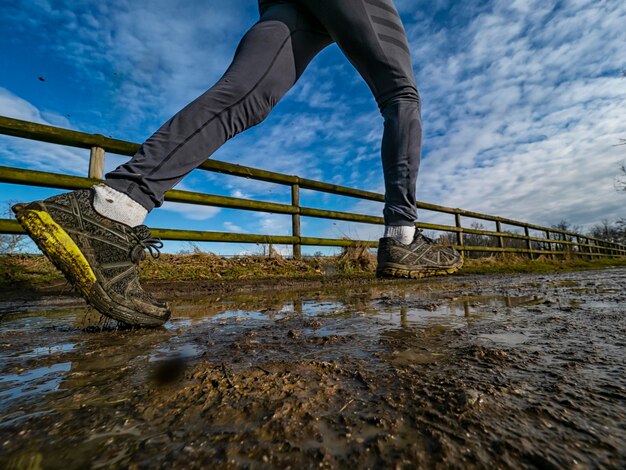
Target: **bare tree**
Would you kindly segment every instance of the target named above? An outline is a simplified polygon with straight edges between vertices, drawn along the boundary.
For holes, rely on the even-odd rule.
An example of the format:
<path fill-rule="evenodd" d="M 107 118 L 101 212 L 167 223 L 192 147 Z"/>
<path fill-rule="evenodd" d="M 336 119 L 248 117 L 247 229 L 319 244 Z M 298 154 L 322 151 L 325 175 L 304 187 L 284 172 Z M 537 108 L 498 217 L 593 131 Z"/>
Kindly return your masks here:
<path fill-rule="evenodd" d="M 557 224 L 553 224 L 551 228 L 562 231 L 570 232 L 575 233 L 582 233 L 582 228 L 577 225 L 572 225 L 567 219 L 563 219 Z M 576 236 L 574 235 L 559 233 L 554 234 L 555 239 L 560 241 L 571 242 L 575 241 Z M 571 251 L 572 245 L 568 243 L 564 243 L 562 244 L 557 244 L 557 251 Z"/>
<path fill-rule="evenodd" d="M 591 227 L 589 234 L 593 237 L 612 242 L 621 243 L 626 242 L 626 222 L 623 218 L 614 223 L 604 218 L 600 223 Z"/>
<path fill-rule="evenodd" d="M 19 252 L 23 249 L 27 239 L 26 235 L 16 234 L 0 234 L 0 255 L 5 254 L 14 254 Z M 13 214 L 10 208 L 16 201 L 6 201 L 4 208 L 2 211 L 2 217 L 11 219 L 14 218 Z"/>
<path fill-rule="evenodd" d="M 616 226 L 619 234 L 620 239 L 619 243 L 626 244 L 626 218 L 619 218 L 615 223 Z"/>

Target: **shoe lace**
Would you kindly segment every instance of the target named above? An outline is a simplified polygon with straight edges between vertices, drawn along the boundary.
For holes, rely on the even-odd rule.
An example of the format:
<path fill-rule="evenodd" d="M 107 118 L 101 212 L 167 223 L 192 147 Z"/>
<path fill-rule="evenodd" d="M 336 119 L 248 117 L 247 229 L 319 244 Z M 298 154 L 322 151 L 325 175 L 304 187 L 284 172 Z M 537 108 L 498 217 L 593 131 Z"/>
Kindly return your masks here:
<path fill-rule="evenodd" d="M 416 235 L 422 238 L 431 244 L 436 244 L 437 242 L 433 239 L 424 235 L 423 230 L 419 229 L 416 229 Z"/>
<path fill-rule="evenodd" d="M 132 233 L 135 244 L 131 250 L 130 256 L 132 261 L 138 263 L 146 258 L 146 251 L 148 251 L 153 258 L 156 259 L 160 257 L 160 251 L 163 247 L 162 241 L 157 237 L 152 237 L 149 229 L 145 226 L 136 227 Z"/>

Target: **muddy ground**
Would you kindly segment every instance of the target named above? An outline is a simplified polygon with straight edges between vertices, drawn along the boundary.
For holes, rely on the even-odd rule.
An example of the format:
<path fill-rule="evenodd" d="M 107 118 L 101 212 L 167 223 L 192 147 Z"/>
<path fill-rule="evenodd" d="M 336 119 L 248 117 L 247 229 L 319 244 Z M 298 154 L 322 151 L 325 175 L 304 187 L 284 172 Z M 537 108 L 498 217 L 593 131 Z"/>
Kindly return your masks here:
<path fill-rule="evenodd" d="M 626 457 L 626 268 L 597 271 L 534 275 L 468 276 L 413 282 L 358 283 L 334 288 L 327 284 L 314 289 L 277 289 L 264 293 L 254 291 L 217 295 L 188 292 L 195 300 L 176 299 L 172 320 L 158 330 L 116 331 L 72 296 L 0 304 L 0 468 L 293 468 L 625 468 Z"/>

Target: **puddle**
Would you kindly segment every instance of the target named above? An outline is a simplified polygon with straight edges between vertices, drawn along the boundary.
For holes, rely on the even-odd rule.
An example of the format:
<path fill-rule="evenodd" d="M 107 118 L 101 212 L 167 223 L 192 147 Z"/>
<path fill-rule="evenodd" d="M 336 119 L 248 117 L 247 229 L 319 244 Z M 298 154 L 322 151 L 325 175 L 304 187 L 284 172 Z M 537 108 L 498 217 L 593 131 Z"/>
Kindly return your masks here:
<path fill-rule="evenodd" d="M 187 359 L 196 357 L 201 355 L 204 351 L 200 346 L 193 344 L 179 344 L 175 345 L 173 344 L 158 349 L 149 356 L 149 361 L 153 362 L 165 359 L 174 358 Z"/>
<path fill-rule="evenodd" d="M 71 362 L 64 362 L 29 370 L 16 374 L 8 374 L 0 375 L 0 411 L 4 411 L 12 402 L 25 397 L 33 399 L 32 395 L 40 395 L 55 391 L 58 389 L 62 381 L 64 373 L 71 369 Z"/>
<path fill-rule="evenodd" d="M 388 337 L 391 330 L 399 340 L 398 349 L 393 352 L 395 363 L 420 363 L 435 362 L 442 354 L 402 346 L 403 331 L 407 338 L 414 338 L 418 331 L 424 336 L 439 336 L 452 330 L 465 328 L 473 322 L 493 316 L 495 310 L 535 304 L 544 300 L 536 296 L 482 296 L 460 297 L 449 300 L 433 302 L 431 296 L 413 295 L 402 290 L 398 296 L 402 301 L 389 304 L 373 292 L 365 291 L 325 301 L 300 295 L 294 299 L 280 300 L 259 298 L 254 302 L 240 302 L 236 299 L 225 299 L 175 303 L 173 317 L 161 331 L 169 332 L 143 352 L 140 344 L 138 354 L 151 363 L 175 358 L 187 360 L 201 357 L 208 352 L 206 345 L 188 341 L 190 335 L 196 337 L 206 330 L 209 335 L 224 327 L 253 331 L 261 325 L 269 329 L 286 321 L 305 321 L 300 327 L 287 331 L 291 336 L 305 340 L 310 339 L 349 337 L 356 332 L 362 340 L 375 341 Z M 22 370 L 18 373 L 0 373 L 0 398 L 12 399 L 31 394 L 43 394 L 56 391 L 72 364 L 63 360 L 80 345 L 86 348 L 85 357 L 91 356 L 110 339 L 120 340 L 114 333 L 90 334 L 82 330 L 89 326 L 87 309 L 57 310 L 46 312 L 37 305 L 33 312 L 18 310 L 3 317 L 2 328 L 5 335 L 17 334 L 13 341 L 7 342 L 0 357 L 6 364 Z M 525 341 L 525 335 L 508 333 L 478 335 L 483 340 L 512 345 Z M 334 350 L 322 348 L 302 356 L 306 358 L 318 358 Z M 51 364 L 38 368 L 31 360 L 44 360 Z M 99 324 L 102 320 L 92 314 L 92 322 Z M 36 337 L 31 337 L 30 330 L 40 331 Z M 71 337 L 77 342 L 62 342 Z M 49 341 L 53 342 L 47 345 L 36 345 Z M 69 302 L 58 301 L 59 306 Z M 316 320 L 326 322 L 317 325 Z"/>
<path fill-rule="evenodd" d="M 573 274 L 550 276 L 550 284 L 535 276 L 519 276 L 515 285 L 501 277 L 480 277 L 480 284 L 462 281 L 437 288 L 428 283 L 306 291 L 287 291 L 173 302 L 173 319 L 156 330 L 98 330 L 104 323 L 87 310 L 61 299 L 47 311 L 42 304 L 3 305 L 0 326 L 0 468 L 12 468 L 34 456 L 52 468 L 155 466 L 198 469 L 209 466 L 326 467 L 394 467 L 405 462 L 422 462 L 424 467 L 519 466 L 576 466 L 622 467 L 626 460 L 618 423 L 626 422 L 626 371 L 623 356 L 625 270 L 584 274 L 582 281 Z"/>
<path fill-rule="evenodd" d="M 7 358 L 19 358 L 23 359 L 40 357 L 65 353 L 74 350 L 77 345 L 74 343 L 64 343 L 62 344 L 36 347 L 32 349 L 21 352 L 9 353 L 11 354 L 0 353 L 0 360 Z"/>

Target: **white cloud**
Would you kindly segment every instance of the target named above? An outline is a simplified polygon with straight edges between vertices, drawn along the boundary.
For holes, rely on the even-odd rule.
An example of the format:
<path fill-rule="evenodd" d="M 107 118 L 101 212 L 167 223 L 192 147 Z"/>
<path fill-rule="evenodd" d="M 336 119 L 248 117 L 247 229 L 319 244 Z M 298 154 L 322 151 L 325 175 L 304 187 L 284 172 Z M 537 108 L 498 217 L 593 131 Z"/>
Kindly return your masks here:
<path fill-rule="evenodd" d="M 74 175 L 87 176 L 89 156 L 89 151 L 84 149 L 78 149 L 13 137 L 0 136 L 0 162 L 4 165 L 58 173 L 65 173 Z M 49 112 L 43 112 L 31 103 L 5 89 L 0 86 L 0 113 L 14 118 L 48 125 L 59 124 L 67 126 L 67 120 L 62 116 Z"/>
<path fill-rule="evenodd" d="M 229 232 L 241 233 L 245 233 L 247 231 L 246 230 L 239 226 L 234 224 L 234 223 L 227 221 L 223 223 L 225 230 Z"/>
<path fill-rule="evenodd" d="M 616 25 L 626 23 L 626 6 L 621 2 L 564 2 L 561 8 L 552 8 L 557 2 L 541 2 L 528 9 L 526 2 L 516 2 L 510 8 L 507 2 L 495 1 L 489 11 L 476 17 L 462 33 L 468 46 L 447 53 L 447 35 L 433 37 L 435 41 L 414 37 L 414 43 L 427 41 L 428 47 L 416 48 L 416 62 L 420 64 L 418 79 L 423 85 L 425 142 L 428 150 L 420 172 L 418 198 L 427 201 L 551 225 L 565 218 L 577 224 L 593 223 L 604 217 L 613 219 L 623 214 L 623 199 L 613 191 L 612 183 L 618 162 L 626 156 L 611 145 L 626 133 L 623 109 L 626 102 L 626 81 L 612 72 L 626 61 L 626 52 L 619 47 L 622 28 Z"/>
<path fill-rule="evenodd" d="M 238 189 L 235 190 L 231 192 L 232 196 L 232 197 L 236 198 L 247 199 L 250 197 L 249 195 L 245 193 Z"/>
<path fill-rule="evenodd" d="M 204 206 L 192 204 L 185 204 L 166 201 L 160 208 L 164 210 L 177 213 L 189 220 L 202 221 L 210 219 L 216 216 L 220 211 L 220 209 L 216 207 Z"/>
<path fill-rule="evenodd" d="M 9 91 L 9 90 L 0 86 L 0 112 L 5 116 L 9 116 L 13 118 L 37 123 L 65 127 L 70 127 L 70 122 L 66 117 L 54 112 L 39 109 L 33 104 Z"/>
<path fill-rule="evenodd" d="M 48 124 L 43 118 L 40 111 L 33 105 L 27 101 L 15 95 L 5 88 L 0 87 L 0 108 L 2 111 L 3 115 L 10 116 L 14 118 L 44 124 Z"/>
<path fill-rule="evenodd" d="M 288 215 L 264 213 L 254 213 L 253 215 L 257 220 L 257 228 L 254 233 L 263 234 L 285 236 L 291 236 L 291 217 Z"/>

